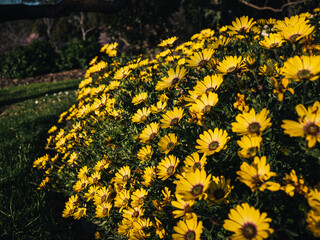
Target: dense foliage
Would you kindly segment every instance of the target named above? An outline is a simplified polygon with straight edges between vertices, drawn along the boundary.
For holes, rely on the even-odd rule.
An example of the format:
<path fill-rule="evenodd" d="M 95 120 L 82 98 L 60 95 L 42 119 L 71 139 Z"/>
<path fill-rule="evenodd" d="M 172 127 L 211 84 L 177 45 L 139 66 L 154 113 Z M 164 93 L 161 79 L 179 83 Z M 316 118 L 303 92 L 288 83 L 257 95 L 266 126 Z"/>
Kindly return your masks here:
<path fill-rule="evenodd" d="M 57 126 L 51 127 L 47 145 L 49 153 L 34 162 L 34 167 L 44 170 L 44 179 L 38 188 L 49 187 L 65 193 L 69 198 L 62 213 L 62 217 L 84 218 L 97 225 L 96 239 L 159 239 L 227 239 L 312 239 L 320 236 L 320 195 L 319 176 L 320 110 L 319 93 L 320 55 L 319 8 L 310 13 L 299 14 L 283 20 L 238 18 L 229 25 L 216 30 L 206 29 L 192 36 L 191 40 L 178 45 L 176 36 L 163 41 L 158 45 L 164 49 L 153 59 L 144 59 L 140 56 L 132 60 L 117 55 L 116 44 L 107 44 L 100 50 L 106 55 L 93 58 L 77 93 L 78 103 L 62 114 Z"/>
<path fill-rule="evenodd" d="M 6 78 L 19 78 L 30 77 L 43 74 L 78 68 L 85 68 L 94 55 L 99 49 L 99 44 L 91 39 L 85 41 L 75 40 L 71 41 L 58 51 L 55 51 L 51 44 L 46 42 L 37 40 L 26 46 L 21 46 L 17 47 L 12 51 L 6 54 L 1 55 L 0 60 L 0 76 Z"/>

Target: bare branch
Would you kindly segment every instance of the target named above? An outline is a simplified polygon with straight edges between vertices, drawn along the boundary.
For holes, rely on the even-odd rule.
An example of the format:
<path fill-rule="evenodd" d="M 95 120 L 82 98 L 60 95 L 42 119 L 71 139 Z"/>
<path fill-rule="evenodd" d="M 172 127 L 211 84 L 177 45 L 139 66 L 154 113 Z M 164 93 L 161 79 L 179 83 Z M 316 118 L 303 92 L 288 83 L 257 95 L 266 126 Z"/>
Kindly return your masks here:
<path fill-rule="evenodd" d="M 266 6 L 266 5 L 262 7 L 256 5 L 248 2 L 245 0 L 239 0 L 239 2 L 256 9 L 259 10 L 269 10 L 275 12 L 282 12 L 284 9 L 285 8 L 291 5 L 295 5 L 303 3 L 309 2 L 312 0 L 304 0 L 293 2 L 289 2 L 283 5 L 278 9 L 277 9 L 270 7 Z"/>

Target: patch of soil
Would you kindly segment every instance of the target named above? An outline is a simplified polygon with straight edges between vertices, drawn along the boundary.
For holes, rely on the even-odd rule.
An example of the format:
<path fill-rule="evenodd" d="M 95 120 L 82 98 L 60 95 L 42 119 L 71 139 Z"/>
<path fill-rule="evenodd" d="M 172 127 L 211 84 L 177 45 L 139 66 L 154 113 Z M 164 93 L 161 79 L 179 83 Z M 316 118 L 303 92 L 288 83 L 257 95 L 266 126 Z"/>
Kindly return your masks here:
<path fill-rule="evenodd" d="M 10 79 L 0 78 L 0 88 L 2 88 L 10 86 L 23 85 L 27 85 L 33 83 L 49 82 L 53 82 L 71 79 L 83 78 L 85 74 L 85 70 L 83 69 L 76 69 L 72 70 L 69 70 L 61 72 L 55 73 L 51 73 L 43 75 L 32 77 L 25 78 L 21 79 Z"/>

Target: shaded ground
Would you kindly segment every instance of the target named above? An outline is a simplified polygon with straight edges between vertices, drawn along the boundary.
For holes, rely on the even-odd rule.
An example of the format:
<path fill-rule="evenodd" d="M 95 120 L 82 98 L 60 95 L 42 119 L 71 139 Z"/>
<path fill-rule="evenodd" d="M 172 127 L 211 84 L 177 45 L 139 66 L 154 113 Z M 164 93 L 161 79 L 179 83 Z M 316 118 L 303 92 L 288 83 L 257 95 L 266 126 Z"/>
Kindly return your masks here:
<path fill-rule="evenodd" d="M 53 82 L 70 79 L 77 79 L 83 77 L 84 77 L 85 71 L 84 69 L 73 69 L 75 70 L 71 70 L 55 73 L 51 73 L 43 75 L 32 77 L 25 78 L 21 79 L 10 79 L 0 78 L 0 88 L 2 88 L 10 86 L 14 86 L 18 85 L 35 83 L 46 82 Z"/>

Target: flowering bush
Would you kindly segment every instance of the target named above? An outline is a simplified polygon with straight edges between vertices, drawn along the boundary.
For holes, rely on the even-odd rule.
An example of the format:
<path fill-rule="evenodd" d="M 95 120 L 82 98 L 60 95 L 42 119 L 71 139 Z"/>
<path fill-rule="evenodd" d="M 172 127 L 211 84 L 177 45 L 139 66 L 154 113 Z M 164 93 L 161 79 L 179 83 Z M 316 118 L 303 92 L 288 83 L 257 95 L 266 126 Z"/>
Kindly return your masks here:
<path fill-rule="evenodd" d="M 130 60 L 117 56 L 116 44 L 108 44 L 101 49 L 106 57 L 93 59 L 77 94 L 78 103 L 60 115 L 59 126 L 51 127 L 47 147 L 52 152 L 36 160 L 33 166 L 45 170 L 44 179 L 39 188 L 49 186 L 65 193 L 68 197 L 62 217 L 85 218 L 98 226 L 96 238 L 107 239 L 227 239 L 312 239 L 320 236 L 320 184 L 319 173 L 320 151 L 320 109 L 319 94 L 320 54 L 319 10 L 315 10 L 313 14 L 305 13 L 282 20 L 268 19 L 253 20 L 246 17 L 237 18 L 230 26 L 221 27 L 218 31 L 206 29 L 193 36 L 190 41 L 178 45 L 176 36 L 163 41 L 158 46 L 164 49 L 153 60 L 140 57 Z"/>

